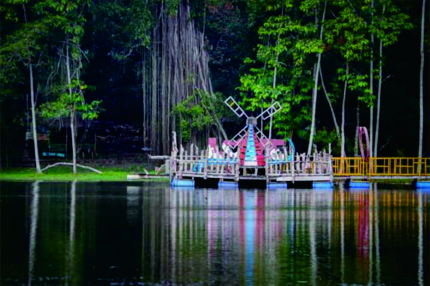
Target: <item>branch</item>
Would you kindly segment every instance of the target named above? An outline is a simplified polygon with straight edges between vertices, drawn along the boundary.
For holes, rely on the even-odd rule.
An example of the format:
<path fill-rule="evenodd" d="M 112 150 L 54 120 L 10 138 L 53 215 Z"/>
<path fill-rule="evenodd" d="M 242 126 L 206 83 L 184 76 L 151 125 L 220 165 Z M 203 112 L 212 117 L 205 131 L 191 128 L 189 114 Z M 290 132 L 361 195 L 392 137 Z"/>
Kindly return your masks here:
<path fill-rule="evenodd" d="M 169 160 L 170 158 L 170 156 L 157 155 L 153 156 L 149 154 L 147 154 L 149 159 L 154 160 Z"/>
<path fill-rule="evenodd" d="M 46 170 L 55 166 L 62 165 L 73 166 L 73 164 L 72 163 L 60 162 L 58 163 L 54 163 L 56 164 L 49 165 L 40 171 L 42 171 L 42 172 Z M 96 169 L 91 167 L 78 164 L 76 164 L 76 166 L 84 169 L 88 169 L 96 173 L 101 174 L 102 172 Z"/>

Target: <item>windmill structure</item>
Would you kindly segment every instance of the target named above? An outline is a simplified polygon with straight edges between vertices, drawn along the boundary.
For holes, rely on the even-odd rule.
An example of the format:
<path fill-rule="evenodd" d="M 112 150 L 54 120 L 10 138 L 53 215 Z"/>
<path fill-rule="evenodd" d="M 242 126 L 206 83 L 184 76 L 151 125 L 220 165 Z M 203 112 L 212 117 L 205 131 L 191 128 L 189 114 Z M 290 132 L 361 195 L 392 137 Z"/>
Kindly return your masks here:
<path fill-rule="evenodd" d="M 216 181 L 219 188 L 238 188 L 241 180 L 245 186 L 250 181 L 252 185 L 256 183 L 263 184 L 269 188 L 287 188 L 287 182 L 301 181 L 326 183 L 327 187 L 332 187 L 333 171 L 332 158 L 330 152 L 315 152 L 313 156 L 302 154 L 296 154 L 292 141 L 288 140 L 290 149 L 287 150 L 284 139 L 268 139 L 256 124 L 271 118 L 283 108 L 278 102 L 274 102 L 258 116 L 248 116 L 235 100 L 230 96 L 223 102 L 240 118 L 246 117 L 246 125 L 230 140 L 224 140 L 222 144 L 222 151 L 217 148 L 217 138 L 208 138 L 208 148 L 200 151 L 197 146 L 192 144 L 187 151 L 181 144 L 178 149 L 174 138 L 173 140 L 172 153 L 167 164 L 172 187 L 203 187 L 212 186 Z"/>
<path fill-rule="evenodd" d="M 268 119 L 281 110 L 282 108 L 278 101 L 276 101 L 269 107 L 256 117 L 248 116 L 235 100 L 230 95 L 224 102 L 239 118 L 246 117 L 246 126 L 242 129 L 230 140 L 224 141 L 224 144 L 234 149 L 234 148 L 239 147 L 239 152 L 240 165 L 246 167 L 255 167 L 264 166 L 265 162 L 263 153 L 263 149 L 272 149 L 277 147 L 277 145 L 283 145 L 283 139 L 281 144 L 277 144 L 274 140 L 268 139 L 264 134 L 262 130 L 258 129 L 257 124 L 258 119 L 263 121 Z"/>

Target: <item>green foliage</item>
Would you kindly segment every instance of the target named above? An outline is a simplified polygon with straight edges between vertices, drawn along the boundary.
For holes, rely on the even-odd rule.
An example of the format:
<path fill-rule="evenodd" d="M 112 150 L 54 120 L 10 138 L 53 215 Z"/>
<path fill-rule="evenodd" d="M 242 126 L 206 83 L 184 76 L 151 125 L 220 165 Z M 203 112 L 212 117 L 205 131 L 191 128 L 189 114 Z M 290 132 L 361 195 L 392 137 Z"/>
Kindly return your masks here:
<path fill-rule="evenodd" d="M 333 19 L 326 20 L 324 24 L 325 29 L 323 33 L 328 44 L 332 45 L 339 50 L 341 55 L 348 62 L 362 59 L 365 51 L 369 48 L 369 43 L 367 23 L 364 18 L 360 15 L 350 6 L 349 1 L 333 1 L 333 4 L 341 9 L 339 15 Z"/>
<path fill-rule="evenodd" d="M 211 95 L 199 89 L 195 89 L 192 95 L 183 100 L 176 105 L 173 110 L 172 114 L 181 118 L 180 125 L 182 132 L 182 138 L 184 142 L 188 142 L 193 131 L 200 132 L 214 124 L 215 118 L 219 118 L 225 114 L 225 110 L 222 98 L 222 94 L 218 93 Z"/>
<path fill-rule="evenodd" d="M 83 119 L 96 119 L 98 115 L 98 111 L 97 109 L 101 101 L 95 100 L 90 103 L 85 103 L 83 91 L 89 87 L 76 79 L 74 79 L 71 85 L 72 90 L 74 90 L 71 97 L 68 91 L 69 86 L 57 86 L 52 89 L 56 99 L 45 103 L 40 106 L 40 110 L 42 117 L 51 118 L 68 117 L 73 110 L 79 112 Z"/>
<path fill-rule="evenodd" d="M 314 138 L 314 142 L 317 143 L 322 142 L 324 147 L 328 146 L 328 144 L 332 144 L 338 140 L 337 135 L 335 130 L 330 130 L 332 131 L 327 130 L 326 127 L 323 127 L 321 131 L 319 128 L 316 133 Z"/>
<path fill-rule="evenodd" d="M 373 19 L 373 23 L 370 24 L 369 29 L 369 33 L 374 34 L 378 38 L 383 40 L 384 46 L 388 46 L 393 44 L 397 41 L 400 34 L 403 30 L 413 28 L 412 23 L 410 23 L 410 17 L 404 13 L 402 13 L 402 10 L 394 4 L 394 2 L 390 0 L 385 0 L 383 1 L 376 1 L 377 6 L 373 10 L 374 14 Z"/>
<path fill-rule="evenodd" d="M 280 5 L 269 5 L 266 9 L 282 14 L 269 17 L 258 31 L 260 42 L 257 46 L 256 59 L 245 58 L 245 63 L 251 66 L 248 73 L 240 77 L 241 85 L 239 89 L 242 93 L 242 102 L 249 110 L 253 111 L 269 107 L 275 99 L 281 103 L 282 111 L 274 117 L 274 128 L 278 131 L 278 135 L 286 138 L 291 136 L 291 130 L 298 130 L 299 136 L 307 134 L 307 130 L 302 129 L 305 122 L 311 120 L 310 106 L 306 103 L 311 97 L 311 93 L 314 83 L 312 70 L 316 55 L 323 52 L 323 42 L 318 38 L 317 28 L 310 18 L 310 11 L 319 6 L 319 1 L 308 1 L 302 2 L 301 11 L 293 8 L 294 1 L 288 1 Z"/>

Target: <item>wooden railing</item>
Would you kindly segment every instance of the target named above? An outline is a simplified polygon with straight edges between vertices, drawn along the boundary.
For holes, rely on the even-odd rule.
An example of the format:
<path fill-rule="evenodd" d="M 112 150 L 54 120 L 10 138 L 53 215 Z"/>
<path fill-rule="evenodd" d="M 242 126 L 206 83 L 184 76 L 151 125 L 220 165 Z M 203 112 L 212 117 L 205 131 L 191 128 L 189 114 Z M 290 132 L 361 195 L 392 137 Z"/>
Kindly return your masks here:
<path fill-rule="evenodd" d="M 377 157 L 369 158 L 368 161 L 359 157 L 333 157 L 333 172 L 334 176 L 394 176 L 398 177 L 417 176 L 415 177 L 424 176 L 430 176 L 430 158 L 406 157 Z"/>
<path fill-rule="evenodd" d="M 279 152 L 274 154 L 266 155 L 266 173 L 268 176 L 297 175 L 304 175 L 308 176 L 317 175 L 332 175 L 332 164 L 331 155 L 325 152 L 321 152 L 315 153 L 311 156 L 304 154 L 295 154 L 287 153 L 287 149 L 283 148 L 283 152 Z"/>
<path fill-rule="evenodd" d="M 200 153 L 196 146 L 191 146 L 190 151 L 189 152 L 181 146 L 177 155 L 173 151 L 170 163 L 170 171 L 171 177 L 174 175 L 181 179 L 183 176 L 190 177 L 198 176 L 206 179 L 209 177 L 225 178 L 239 180 L 239 164 L 238 159 L 233 156 L 233 154 L 221 153 L 215 153 L 209 154 L 208 150 L 201 150 Z"/>

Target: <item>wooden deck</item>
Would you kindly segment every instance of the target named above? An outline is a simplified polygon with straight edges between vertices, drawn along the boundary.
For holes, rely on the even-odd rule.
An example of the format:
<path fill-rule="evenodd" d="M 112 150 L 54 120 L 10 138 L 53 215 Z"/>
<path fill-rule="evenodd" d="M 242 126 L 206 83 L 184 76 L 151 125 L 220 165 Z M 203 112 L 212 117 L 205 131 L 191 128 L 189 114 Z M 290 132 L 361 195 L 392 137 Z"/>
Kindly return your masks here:
<path fill-rule="evenodd" d="M 241 166 L 238 158 L 234 154 L 218 153 L 209 154 L 208 150 L 200 150 L 195 146 L 191 146 L 190 150 L 186 150 L 181 146 L 178 152 L 173 151 L 169 164 L 169 174 L 171 181 L 175 179 L 180 180 L 194 180 L 195 178 L 212 179 L 217 179 L 222 182 L 225 181 L 232 181 L 236 182 L 249 180 L 264 181 L 267 183 L 280 182 L 289 182 L 302 181 L 317 182 L 324 181 L 331 182 L 333 178 L 331 155 L 325 152 L 318 152 L 311 156 L 288 153 L 286 147 L 279 152 L 266 155 L 265 167 L 257 167 Z"/>

